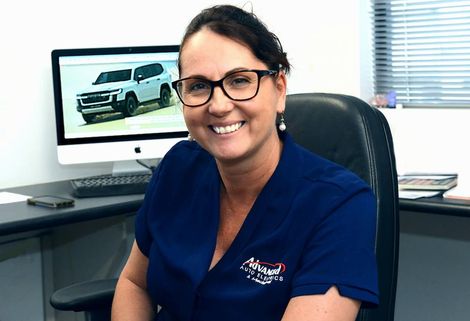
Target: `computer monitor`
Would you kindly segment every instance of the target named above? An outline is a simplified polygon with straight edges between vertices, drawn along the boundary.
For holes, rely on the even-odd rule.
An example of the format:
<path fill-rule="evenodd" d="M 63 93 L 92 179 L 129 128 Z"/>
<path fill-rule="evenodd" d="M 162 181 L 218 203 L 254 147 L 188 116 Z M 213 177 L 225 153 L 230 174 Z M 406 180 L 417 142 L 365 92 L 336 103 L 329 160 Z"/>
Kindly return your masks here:
<path fill-rule="evenodd" d="M 62 164 L 71 164 L 161 158 L 177 142 L 188 136 L 182 113 L 182 106 L 170 83 L 178 77 L 177 61 L 179 46 L 150 46 L 145 47 L 96 48 L 82 49 L 59 49 L 51 51 L 55 106 L 58 161 Z"/>

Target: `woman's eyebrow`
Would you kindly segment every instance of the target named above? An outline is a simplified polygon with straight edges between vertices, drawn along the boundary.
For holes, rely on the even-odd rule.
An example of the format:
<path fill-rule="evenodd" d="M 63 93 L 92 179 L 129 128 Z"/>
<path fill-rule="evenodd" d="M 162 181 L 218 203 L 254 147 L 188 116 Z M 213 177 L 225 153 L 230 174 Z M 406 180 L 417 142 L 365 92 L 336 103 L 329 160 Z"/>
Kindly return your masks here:
<path fill-rule="evenodd" d="M 188 78 L 196 78 L 200 79 L 216 81 L 220 79 L 214 80 L 210 79 L 207 77 L 201 74 L 192 74 L 194 75 L 189 75 L 181 78 L 181 79 Z M 231 69 L 224 73 L 223 78 L 226 76 L 239 71 L 248 70 L 248 68 L 244 67 L 237 67 L 232 69 Z"/>

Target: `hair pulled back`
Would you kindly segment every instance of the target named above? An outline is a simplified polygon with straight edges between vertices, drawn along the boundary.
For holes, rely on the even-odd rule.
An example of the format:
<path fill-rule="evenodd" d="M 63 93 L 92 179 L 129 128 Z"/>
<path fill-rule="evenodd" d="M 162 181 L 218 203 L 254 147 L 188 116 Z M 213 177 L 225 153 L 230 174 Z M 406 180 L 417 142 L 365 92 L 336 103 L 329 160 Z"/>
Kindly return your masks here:
<path fill-rule="evenodd" d="M 231 5 L 218 5 L 203 10 L 191 21 L 187 28 L 181 44 L 180 55 L 178 66 L 181 74 L 181 65 L 180 61 L 182 52 L 186 43 L 190 37 L 202 29 L 207 28 L 213 32 L 231 39 L 240 43 L 248 47 L 258 59 L 265 63 L 269 69 L 277 71 L 283 70 L 286 74 L 290 72 L 290 64 L 287 59 L 286 53 L 283 50 L 280 41 L 276 35 L 268 30 L 265 24 L 252 13 Z"/>

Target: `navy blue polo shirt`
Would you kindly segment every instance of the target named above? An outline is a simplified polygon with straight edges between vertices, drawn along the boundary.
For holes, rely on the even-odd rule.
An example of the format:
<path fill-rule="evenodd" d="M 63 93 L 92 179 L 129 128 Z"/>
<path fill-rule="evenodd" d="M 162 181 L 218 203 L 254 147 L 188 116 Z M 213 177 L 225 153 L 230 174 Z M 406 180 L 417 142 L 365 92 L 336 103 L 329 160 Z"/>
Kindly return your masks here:
<path fill-rule="evenodd" d="M 143 204 L 136 217 L 136 240 L 141 252 L 149 258 L 147 277 L 148 292 L 155 306 L 162 306 L 155 320 L 163 321 L 260 320 L 266 321 L 280 320 L 290 299 L 296 296 L 324 293 L 335 284 L 341 295 L 359 300 L 368 305 L 378 304 L 378 291 L 376 265 L 374 252 L 376 217 L 376 200 L 368 185 L 349 171 L 298 146 L 288 134 L 281 133 L 284 146 L 279 164 L 258 197 L 230 248 L 215 266 L 209 270 L 216 243 L 219 218 L 221 181 L 214 158 L 195 142 L 181 142 L 174 146 L 162 160 L 150 184 Z"/>

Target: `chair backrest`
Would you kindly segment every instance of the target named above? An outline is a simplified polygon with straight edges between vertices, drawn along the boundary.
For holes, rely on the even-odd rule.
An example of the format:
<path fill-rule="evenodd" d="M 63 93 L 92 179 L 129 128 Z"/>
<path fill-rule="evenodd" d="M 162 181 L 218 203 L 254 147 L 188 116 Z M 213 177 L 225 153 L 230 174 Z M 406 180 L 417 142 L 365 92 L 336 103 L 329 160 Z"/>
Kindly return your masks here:
<path fill-rule="evenodd" d="M 397 177 L 392 137 L 387 121 L 380 111 L 357 98 L 350 96 L 335 94 L 310 93 L 287 95 L 285 118 L 289 132 L 297 143 L 314 152 L 349 169 L 369 183 L 377 198 L 376 254 L 378 267 L 380 299 L 379 308 L 371 309 L 362 308 L 356 320 L 369 321 L 393 321 L 394 314 L 398 260 L 398 244 L 399 238 Z"/>

